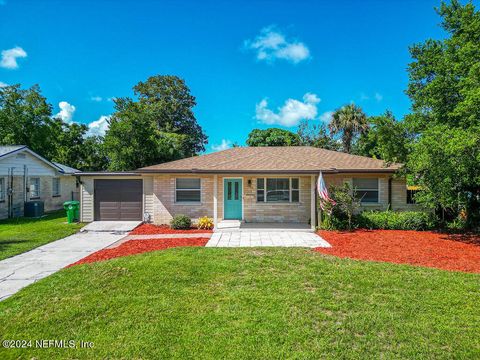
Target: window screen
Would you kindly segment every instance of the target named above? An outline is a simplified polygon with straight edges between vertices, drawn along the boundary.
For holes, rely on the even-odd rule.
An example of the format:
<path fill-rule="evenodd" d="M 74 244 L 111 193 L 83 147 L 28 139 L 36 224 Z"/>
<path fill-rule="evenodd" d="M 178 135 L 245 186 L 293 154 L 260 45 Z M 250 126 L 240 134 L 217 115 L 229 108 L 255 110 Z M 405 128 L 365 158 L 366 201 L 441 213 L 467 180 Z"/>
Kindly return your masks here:
<path fill-rule="evenodd" d="M 53 178 L 52 181 L 52 196 L 60 196 L 61 192 L 60 185 L 60 179 L 58 178 Z"/>
<path fill-rule="evenodd" d="M 201 202 L 201 183 L 200 178 L 177 178 L 176 181 L 176 202 Z"/>
<path fill-rule="evenodd" d="M 362 203 L 379 203 L 379 199 L 378 178 L 353 178 L 353 186 L 356 191 L 356 196 L 358 200 Z"/>
<path fill-rule="evenodd" d="M 0 201 L 4 201 L 6 197 L 6 191 L 5 178 L 0 178 Z"/>
<path fill-rule="evenodd" d="M 39 198 L 40 196 L 40 178 L 30 178 L 30 198 Z"/>
<path fill-rule="evenodd" d="M 299 202 L 299 178 L 257 178 L 257 202 Z"/>

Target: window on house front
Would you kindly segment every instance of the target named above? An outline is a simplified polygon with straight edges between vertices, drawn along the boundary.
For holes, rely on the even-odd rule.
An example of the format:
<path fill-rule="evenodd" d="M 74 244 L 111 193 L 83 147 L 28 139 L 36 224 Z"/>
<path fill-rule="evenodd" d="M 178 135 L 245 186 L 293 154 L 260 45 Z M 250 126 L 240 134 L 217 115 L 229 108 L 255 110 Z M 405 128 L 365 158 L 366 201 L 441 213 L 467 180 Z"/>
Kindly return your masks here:
<path fill-rule="evenodd" d="M 53 178 L 52 181 L 52 196 L 60 196 L 61 194 L 60 182 L 60 178 Z"/>
<path fill-rule="evenodd" d="M 5 201 L 6 195 L 6 189 L 5 178 L 0 178 L 0 201 Z"/>
<path fill-rule="evenodd" d="M 40 178 L 30 178 L 30 197 L 31 199 L 40 197 Z"/>
<path fill-rule="evenodd" d="M 175 201 L 179 203 L 197 203 L 201 202 L 201 182 L 200 178 L 177 178 L 176 181 L 175 197 Z"/>
<path fill-rule="evenodd" d="M 353 178 L 353 186 L 356 191 L 356 196 L 358 200 L 362 203 L 379 203 L 379 182 L 377 178 Z"/>
<path fill-rule="evenodd" d="M 415 196 L 418 192 L 420 190 L 413 190 L 407 189 L 407 204 L 416 204 Z"/>
<path fill-rule="evenodd" d="M 299 178 L 257 178 L 257 202 L 299 202 Z"/>

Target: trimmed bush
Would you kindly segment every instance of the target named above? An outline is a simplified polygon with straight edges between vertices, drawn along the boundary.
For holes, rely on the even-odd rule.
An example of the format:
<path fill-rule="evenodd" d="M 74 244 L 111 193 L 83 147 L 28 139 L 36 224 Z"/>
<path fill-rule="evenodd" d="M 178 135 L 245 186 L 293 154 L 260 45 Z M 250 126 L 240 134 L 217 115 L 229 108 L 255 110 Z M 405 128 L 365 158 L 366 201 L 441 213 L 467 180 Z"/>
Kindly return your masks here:
<path fill-rule="evenodd" d="M 199 218 L 198 221 L 197 225 L 198 229 L 210 230 L 213 229 L 214 226 L 213 219 L 210 218 L 206 216 Z"/>
<path fill-rule="evenodd" d="M 181 214 L 174 216 L 170 223 L 170 225 L 172 229 L 181 230 L 186 230 L 190 229 L 192 224 L 191 220 L 188 216 Z"/>
<path fill-rule="evenodd" d="M 438 223 L 434 214 L 426 212 L 416 211 L 406 211 L 402 212 L 386 211 L 381 212 L 379 211 L 366 211 L 356 216 L 356 224 L 358 228 L 395 230 L 430 230 L 435 228 Z"/>

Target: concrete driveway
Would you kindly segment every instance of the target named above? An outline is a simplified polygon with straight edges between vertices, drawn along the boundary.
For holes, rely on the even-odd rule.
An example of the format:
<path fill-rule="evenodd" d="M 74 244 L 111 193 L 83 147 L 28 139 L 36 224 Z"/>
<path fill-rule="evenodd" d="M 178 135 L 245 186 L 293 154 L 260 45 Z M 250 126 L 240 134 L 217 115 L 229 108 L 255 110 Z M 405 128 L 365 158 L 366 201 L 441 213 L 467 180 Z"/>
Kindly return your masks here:
<path fill-rule="evenodd" d="M 118 221 L 116 226 L 109 222 L 103 226 L 100 224 L 92 223 L 83 228 L 81 232 L 39 247 L 19 255 L 0 261 L 0 301 L 12 295 L 21 289 L 40 279 L 46 277 L 75 262 L 120 240 L 127 235 L 128 231 L 139 225 L 140 222 L 131 223 L 127 225 Z"/>

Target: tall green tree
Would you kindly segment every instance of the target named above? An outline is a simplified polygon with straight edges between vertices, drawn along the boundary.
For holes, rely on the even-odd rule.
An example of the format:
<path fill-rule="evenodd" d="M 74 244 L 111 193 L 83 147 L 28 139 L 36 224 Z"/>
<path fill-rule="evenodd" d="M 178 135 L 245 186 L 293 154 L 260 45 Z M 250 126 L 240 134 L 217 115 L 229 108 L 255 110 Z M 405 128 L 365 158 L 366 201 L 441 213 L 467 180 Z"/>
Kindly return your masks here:
<path fill-rule="evenodd" d="M 64 164 L 80 170 L 104 170 L 108 161 L 103 150 L 103 139 L 88 137 L 86 124 L 66 123 L 62 119 L 52 117 L 52 107 L 41 93 L 40 88 L 36 85 L 28 89 L 22 89 L 20 85 L 14 85 L 0 88 L 0 145 L 26 145 L 32 150 L 50 160 Z"/>
<path fill-rule="evenodd" d="M 480 206 L 480 169 L 478 165 L 480 158 L 480 152 L 478 136 L 480 128 L 480 14 L 471 2 L 464 5 L 455 0 L 448 3 L 442 2 L 437 11 L 442 18 L 442 26 L 448 35 L 442 40 L 429 39 L 423 43 L 413 45 L 410 49 L 413 60 L 409 67 L 409 84 L 407 92 L 412 101 L 413 113 L 406 117 L 406 122 L 415 135 L 407 165 L 418 183 L 425 190 L 418 199 L 428 206 L 440 206 L 457 212 L 462 208 L 467 211 L 467 222 L 471 227 L 478 223 L 478 214 Z"/>
<path fill-rule="evenodd" d="M 435 10 L 442 18 L 441 26 L 449 36 L 442 40 L 427 39 L 427 41 L 411 46 L 410 51 L 413 61 L 408 65 L 409 81 L 407 92 L 412 101 L 413 113 L 407 119 L 412 128 L 419 131 L 433 124 L 443 124 L 465 128 L 477 125 L 480 117 L 480 14 L 471 2 L 463 6 L 458 0 L 454 0 L 449 3 L 444 2 Z"/>
<path fill-rule="evenodd" d="M 131 170 L 136 168 L 194 155 L 206 149 L 207 137 L 193 115 L 193 108 L 196 103 L 184 81 L 176 76 L 165 76 L 157 75 L 137 84 L 133 89 L 137 100 L 129 98 L 115 98 L 115 111 L 110 120 L 110 127 L 105 136 L 105 146 L 110 162 L 109 169 L 114 170 Z"/>
<path fill-rule="evenodd" d="M 34 151 L 47 158 L 51 158 L 55 155 L 56 149 L 54 145 L 55 141 L 55 134 L 52 130 L 52 107 L 41 93 L 39 86 L 35 85 L 28 89 L 21 89 L 21 85 L 11 85 L 13 86 L 0 87 L 0 145 L 26 145 Z"/>
<path fill-rule="evenodd" d="M 367 131 L 361 134 L 354 146 L 353 153 L 359 155 L 371 157 L 384 160 L 390 163 L 404 163 L 407 159 L 408 149 L 408 145 L 412 139 L 410 133 L 408 132 L 404 122 L 397 121 L 390 111 L 386 111 L 384 115 L 369 117 L 368 120 L 369 126 Z"/>
<path fill-rule="evenodd" d="M 365 132 L 368 128 L 368 124 L 367 117 L 361 108 L 354 104 L 348 104 L 335 111 L 332 116 L 332 119 L 329 125 L 329 129 L 332 135 L 340 135 L 342 146 L 342 150 L 347 153 L 351 153 L 353 142 L 357 139 L 359 135 Z"/>
<path fill-rule="evenodd" d="M 307 146 L 311 146 L 335 151 L 340 149 L 340 144 L 335 138 L 331 136 L 326 125 L 322 123 L 316 123 L 316 121 L 310 122 L 307 120 L 302 120 L 298 127 L 297 133 L 300 138 L 301 145 Z"/>
<path fill-rule="evenodd" d="M 51 144 L 53 154 L 49 159 L 83 171 L 96 171 L 105 170 L 108 165 L 108 159 L 105 152 L 103 144 L 103 138 L 98 136 L 88 136 L 88 128 L 85 124 L 73 123 L 66 123 L 58 118 L 54 118 L 51 123 L 52 134 L 54 134 L 55 141 Z"/>
<path fill-rule="evenodd" d="M 300 137 L 296 134 L 290 131 L 282 129 L 276 128 L 269 128 L 267 129 L 254 129 L 249 133 L 248 138 L 246 142 L 248 146 L 256 147 L 263 146 L 296 146 L 300 145 Z"/>

